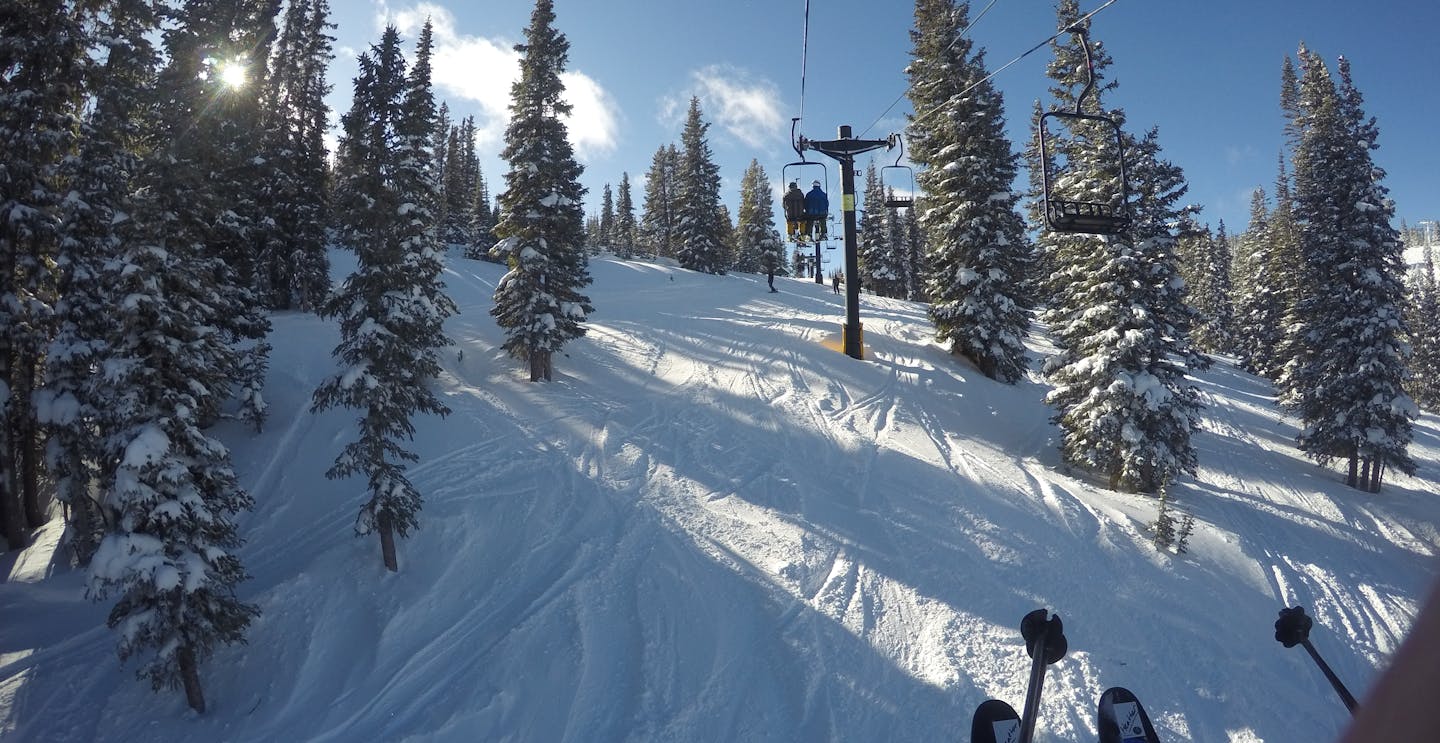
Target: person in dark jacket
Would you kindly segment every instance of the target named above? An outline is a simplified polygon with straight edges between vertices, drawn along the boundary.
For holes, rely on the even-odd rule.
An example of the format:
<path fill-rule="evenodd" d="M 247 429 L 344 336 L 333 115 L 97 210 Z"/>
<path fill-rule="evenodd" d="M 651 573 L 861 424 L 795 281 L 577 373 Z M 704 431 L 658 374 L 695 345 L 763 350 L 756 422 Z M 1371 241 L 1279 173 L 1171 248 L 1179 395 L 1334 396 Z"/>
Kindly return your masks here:
<path fill-rule="evenodd" d="M 782 204 L 785 216 L 788 238 L 792 241 L 797 241 L 802 227 L 806 220 L 806 196 L 799 188 L 797 182 L 791 182 L 782 200 Z"/>
<path fill-rule="evenodd" d="M 829 209 L 828 198 L 818 179 L 812 183 L 812 188 L 804 197 L 806 220 L 804 234 L 808 237 L 813 229 L 816 233 L 818 240 L 825 240 L 827 236 L 827 230 L 826 221 Z"/>

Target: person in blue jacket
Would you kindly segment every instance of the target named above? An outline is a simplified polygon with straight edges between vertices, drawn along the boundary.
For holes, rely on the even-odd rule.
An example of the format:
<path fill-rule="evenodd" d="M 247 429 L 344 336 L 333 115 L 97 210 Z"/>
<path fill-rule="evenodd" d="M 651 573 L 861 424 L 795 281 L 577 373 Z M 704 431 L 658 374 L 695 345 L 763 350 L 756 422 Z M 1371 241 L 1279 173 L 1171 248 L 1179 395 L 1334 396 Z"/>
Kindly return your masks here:
<path fill-rule="evenodd" d="M 804 232 L 809 236 L 811 229 L 815 230 L 817 240 L 825 240 L 827 236 L 827 227 L 826 223 L 829 209 L 828 198 L 821 186 L 820 180 L 814 180 L 812 184 L 812 188 L 805 196 L 805 205 L 806 219 Z"/>

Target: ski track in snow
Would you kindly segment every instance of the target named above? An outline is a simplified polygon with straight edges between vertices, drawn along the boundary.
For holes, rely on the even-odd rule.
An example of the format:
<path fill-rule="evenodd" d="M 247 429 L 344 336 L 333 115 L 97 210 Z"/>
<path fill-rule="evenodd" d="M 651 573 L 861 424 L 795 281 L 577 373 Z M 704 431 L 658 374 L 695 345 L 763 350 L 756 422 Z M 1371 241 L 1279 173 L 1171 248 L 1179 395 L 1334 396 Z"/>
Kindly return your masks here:
<path fill-rule="evenodd" d="M 837 354 L 843 298 L 807 281 L 781 280 L 774 295 L 754 276 L 710 277 L 641 262 L 596 260 L 589 333 L 556 356 L 556 382 L 528 384 L 487 312 L 502 267 L 452 258 L 445 279 L 463 313 L 451 319 L 438 389 L 452 414 L 420 423 L 411 448 L 423 455 L 406 473 L 425 498 L 418 531 L 400 542 L 400 573 L 380 568 L 376 538 L 352 535 L 364 483 L 326 481 L 322 473 L 353 432 L 354 411 L 308 412 L 309 392 L 333 367 L 334 329 L 306 315 L 279 316 L 268 396 L 274 413 L 263 436 L 226 435 L 258 508 L 241 517 L 248 596 L 265 611 L 244 648 L 221 648 L 204 672 L 215 707 L 204 718 L 186 714 L 174 695 L 155 698 L 113 662 L 111 632 L 81 623 L 66 635 L 34 629 L 0 654 L 0 730 L 36 740 L 757 741 L 959 740 L 976 704 L 990 696 L 1021 707 L 1030 663 L 1017 629 L 1024 613 L 1046 606 L 1063 616 L 1071 653 L 1048 670 L 1036 741 L 1093 741 L 1095 700 L 1105 687 L 1125 684 L 1140 694 L 1166 741 L 1327 741 L 1346 719 L 1310 660 L 1273 642 L 1271 625 L 1280 606 L 1302 604 L 1317 618 L 1313 641 L 1359 694 L 1408 627 L 1440 546 L 1427 468 L 1437 452 L 1433 417 L 1417 433 L 1418 477 L 1392 476 L 1382 495 L 1357 494 L 1298 457 L 1263 385 L 1223 364 L 1199 376 L 1206 403 L 1200 473 L 1174 488 L 1175 504 L 1198 519 L 1189 555 L 1160 556 L 1148 544 L 1153 498 L 1107 491 L 1061 465 L 1037 373 L 1013 386 L 995 384 L 935 344 L 923 305 L 863 296 L 867 361 Z M 0 584 L 0 608 L 38 606 L 34 596 Z M 74 574 L 50 580 L 74 590 Z"/>

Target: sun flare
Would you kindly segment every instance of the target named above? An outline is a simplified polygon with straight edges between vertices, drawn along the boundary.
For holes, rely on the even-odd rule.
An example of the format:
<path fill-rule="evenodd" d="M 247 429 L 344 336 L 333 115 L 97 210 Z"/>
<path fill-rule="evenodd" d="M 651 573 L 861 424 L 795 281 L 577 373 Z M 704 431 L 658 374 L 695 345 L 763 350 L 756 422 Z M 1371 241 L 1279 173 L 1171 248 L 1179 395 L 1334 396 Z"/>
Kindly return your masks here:
<path fill-rule="evenodd" d="M 233 89 L 238 89 L 244 86 L 247 81 L 247 70 L 245 65 L 241 61 L 232 61 L 223 62 L 219 67 L 219 77 L 226 87 Z"/>

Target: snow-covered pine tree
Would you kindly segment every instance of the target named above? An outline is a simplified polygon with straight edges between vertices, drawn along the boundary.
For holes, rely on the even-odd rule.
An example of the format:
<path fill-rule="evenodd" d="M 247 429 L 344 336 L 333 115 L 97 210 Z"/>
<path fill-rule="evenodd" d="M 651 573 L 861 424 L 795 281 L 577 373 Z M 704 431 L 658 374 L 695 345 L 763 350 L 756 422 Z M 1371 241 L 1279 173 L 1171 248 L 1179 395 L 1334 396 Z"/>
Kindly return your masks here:
<path fill-rule="evenodd" d="M 1409 366 L 1408 391 L 1420 406 L 1431 411 L 1440 411 L 1440 287 L 1437 282 L 1432 246 L 1425 242 L 1422 252 L 1422 264 L 1410 272 L 1409 291 L 1406 316 L 1412 353 Z"/>
<path fill-rule="evenodd" d="M 735 253 L 738 247 L 738 237 L 734 221 L 727 205 L 722 202 L 718 204 L 715 218 L 715 228 L 720 246 L 720 261 L 727 271 L 733 266 Z"/>
<path fill-rule="evenodd" d="M 107 623 L 121 633 L 118 651 L 122 661 L 138 656 L 145 658 L 136 673 L 156 689 L 183 686 L 189 707 L 203 713 L 206 705 L 198 670 L 219 644 L 244 643 L 245 630 L 260 610 L 239 600 L 234 590 L 247 577 L 235 551 L 242 543 L 231 518 L 254 503 L 238 483 L 224 445 L 202 432 L 200 414 L 205 388 L 194 383 L 194 361 L 186 357 L 207 331 L 194 324 L 200 310 L 187 260 L 190 244 L 168 239 L 163 203 L 131 200 L 131 220 L 118 225 L 120 254 L 106 263 L 103 278 L 119 301 L 109 305 L 116 331 L 109 339 L 104 366 L 109 372 L 94 379 L 98 429 L 102 432 L 103 469 L 99 476 L 108 529 L 90 563 L 89 594 L 97 600 L 118 596 Z"/>
<path fill-rule="evenodd" d="M 325 139 L 330 129 L 330 109 L 325 100 L 332 88 L 325 75 L 334 56 L 329 0 L 310 0 L 310 9 L 303 38 L 304 87 L 298 98 L 297 112 L 301 120 L 295 172 L 303 196 L 297 206 L 292 265 L 294 273 L 292 284 L 295 306 L 308 312 L 317 309 L 330 290 L 327 229 L 331 223 L 329 196 L 331 192 L 330 175 L 330 154 Z"/>
<path fill-rule="evenodd" d="M 719 187 L 719 168 L 714 162 L 706 137 L 710 125 L 702 119 L 699 97 L 692 97 L 681 138 L 683 148 L 676 175 L 674 238 L 677 259 L 682 267 L 707 273 L 724 274 L 728 267 L 728 254 L 718 217 L 720 204 Z"/>
<path fill-rule="evenodd" d="M 328 153 L 324 142 L 329 110 L 324 98 L 330 90 L 325 73 L 333 56 L 327 0 L 295 0 L 288 5 L 263 92 L 262 137 L 264 148 L 262 219 L 255 231 L 257 286 L 262 301 L 272 309 L 314 309 L 329 289 L 325 228 L 328 223 Z"/>
<path fill-rule="evenodd" d="M 59 297 L 55 307 L 57 330 L 45 354 L 45 386 L 37 397 L 37 410 L 48 429 L 46 460 L 58 500 L 66 505 L 67 542 L 81 565 L 88 565 L 103 536 L 106 524 L 98 499 L 111 489 L 102 482 L 101 464 L 109 459 L 97 421 L 110 401 L 100 396 L 99 379 L 92 370 L 104 367 L 112 344 L 123 330 L 111 308 L 123 301 L 109 282 L 105 266 L 116 259 L 127 234 L 133 234 L 132 177 L 140 165 L 137 152 L 153 140 L 153 122 L 147 102 L 154 84 L 159 55 L 150 40 L 159 30 L 159 19 L 150 0 L 129 0 L 113 3 L 104 17 L 95 19 L 94 37 L 100 44 L 102 64 L 87 67 L 86 89 L 93 92 L 93 106 L 82 127 L 79 156 L 65 159 L 61 174 L 72 195 L 63 201 L 60 251 L 56 257 Z"/>
<path fill-rule="evenodd" d="M 890 278 L 891 284 L 890 289 L 894 290 L 897 285 L 903 286 L 906 274 L 906 269 L 901 260 L 906 253 L 908 240 L 907 228 L 904 212 L 909 210 L 888 207 L 884 208 L 885 244 L 881 254 L 889 256 L 888 260 L 895 276 Z M 893 200 L 896 195 L 892 187 L 885 194 L 885 200 Z M 918 280 L 923 285 L 927 284 L 926 278 L 922 275 Z M 863 283 L 864 288 L 871 288 L 868 282 Z M 925 227 L 922 223 L 921 228 L 923 233 Z"/>
<path fill-rule="evenodd" d="M 239 416 L 258 424 L 266 415 L 260 393 L 269 346 L 263 340 L 271 327 L 257 293 L 254 243 L 264 228 L 259 188 L 266 163 L 255 154 L 262 149 L 258 87 L 264 84 L 279 2 L 249 3 L 238 0 L 193 0 L 174 10 L 172 25 L 164 34 L 168 62 L 159 79 L 164 148 L 152 156 L 153 185 L 167 221 L 167 242 L 178 246 L 191 281 L 180 284 L 195 292 L 192 323 L 213 329 L 195 348 L 192 378 L 208 392 L 198 398 L 201 420 L 207 425 L 220 417 L 223 404 L 238 390 L 241 406 Z M 237 67 L 245 72 L 242 83 L 228 73 Z"/>
<path fill-rule="evenodd" d="M 59 177 L 62 160 L 74 152 L 87 58 L 86 14 L 72 3 L 55 0 L 25 0 L 0 15 L 0 140 L 5 147 L 0 159 L 0 525 L 12 550 L 29 546 L 29 530 L 45 522 L 40 496 L 41 429 L 34 413 L 34 388 L 43 360 L 41 355 L 52 333 L 55 288 L 47 264 L 58 251 L 61 232 L 60 204 L 66 195 Z"/>
<path fill-rule="evenodd" d="M 495 241 L 493 232 L 495 225 L 495 216 L 492 208 L 488 184 L 477 162 L 476 181 L 470 212 L 470 226 L 471 238 L 464 256 L 473 259 L 489 259 L 489 252 Z"/>
<path fill-rule="evenodd" d="M 644 249 L 657 259 L 661 257 L 676 257 L 676 243 L 675 239 L 678 201 L 678 187 L 677 174 L 680 158 L 678 149 L 673 143 L 658 147 L 647 173 L 643 209 L 638 238 Z"/>
<path fill-rule="evenodd" d="M 783 272 L 783 246 L 774 221 L 772 185 L 762 165 L 753 158 L 742 177 L 740 189 L 739 216 L 737 231 L 737 247 L 734 270 L 742 272 L 757 273 L 773 272 L 778 275 Z"/>
<path fill-rule="evenodd" d="M 915 111 L 907 128 L 910 159 L 920 167 L 917 180 L 927 206 L 920 218 L 928 242 L 926 292 L 931 297 L 930 317 L 936 328 L 937 340 L 949 345 L 952 353 L 968 358 L 987 376 L 1010 384 L 1020 379 L 1027 365 L 1023 341 L 1030 322 L 1024 296 L 1031 251 L 1013 188 L 1017 162 L 1004 131 L 1003 102 L 999 91 L 985 79 L 984 53 L 962 34 L 968 26 L 969 3 L 952 0 L 916 0 L 908 94 Z"/>
<path fill-rule="evenodd" d="M 1183 230 L 1180 239 L 1180 251 L 1183 257 L 1182 269 L 1188 290 L 1188 300 L 1197 313 L 1197 322 L 1194 327 L 1193 337 L 1197 346 L 1205 352 L 1224 353 L 1231 351 L 1233 312 L 1231 301 L 1230 270 L 1231 260 L 1229 240 L 1222 220 L 1217 232 L 1212 233 L 1208 225 L 1192 225 Z"/>
<path fill-rule="evenodd" d="M 1250 373 L 1260 375 L 1268 368 L 1281 332 L 1281 317 L 1276 309 L 1280 306 L 1274 287 L 1276 280 L 1271 273 L 1269 215 L 1264 189 L 1257 188 L 1252 192 L 1251 207 L 1248 228 L 1240 237 L 1235 257 L 1235 275 L 1237 279 L 1236 320 L 1236 343 L 1235 352 L 1242 367 Z"/>
<path fill-rule="evenodd" d="M 864 219 L 861 225 L 858 252 L 861 285 L 880 296 L 902 298 L 907 296 L 903 230 L 898 211 L 886 206 L 886 197 L 873 159 L 867 167 L 863 196 Z"/>
<path fill-rule="evenodd" d="M 456 228 L 456 233 L 460 238 L 455 242 L 463 246 L 474 243 L 472 211 L 475 203 L 476 193 L 483 179 L 476 144 L 476 128 L 474 115 L 470 115 L 463 118 L 460 128 L 460 155 L 462 159 L 461 178 L 461 192 L 450 206 L 459 217 Z"/>
<path fill-rule="evenodd" d="M 452 126 L 446 140 L 443 172 L 438 183 L 438 191 L 436 195 L 436 222 L 442 245 L 462 243 L 464 238 L 460 227 L 467 213 L 463 205 L 466 196 L 464 188 L 464 171 L 465 163 L 462 148 L 460 126 Z"/>
<path fill-rule="evenodd" d="M 1301 449 L 1322 465 L 1341 457 L 1349 460 L 1348 484 L 1371 491 L 1379 490 L 1383 471 L 1392 467 L 1410 474 L 1416 466 L 1407 451 L 1418 410 L 1403 388 L 1406 350 L 1400 339 L 1405 330 L 1401 310 L 1404 266 L 1399 236 L 1391 225 L 1394 206 L 1381 182 L 1386 174 L 1374 164 L 1371 152 L 1377 148 L 1378 125 L 1364 114 L 1362 98 L 1351 77 L 1348 60 L 1341 58 L 1338 67 L 1340 83 L 1337 87 L 1318 53 L 1300 48 L 1300 139 L 1295 151 L 1296 217 L 1301 229 L 1307 293 L 1296 308 L 1303 322 L 1291 326 L 1291 339 L 1300 349 L 1287 366 L 1285 381 L 1303 425 L 1298 441 Z"/>
<path fill-rule="evenodd" d="M 615 212 L 613 192 L 610 183 L 605 183 L 602 190 L 602 208 L 599 216 L 598 235 L 598 245 L 608 250 L 613 250 L 615 222 Z"/>
<path fill-rule="evenodd" d="M 521 77 L 512 87 L 511 117 L 502 156 L 511 165 L 506 175 L 507 190 L 499 196 L 504 217 L 494 231 L 501 242 L 496 248 L 507 257 L 510 269 L 497 288 L 492 313 L 506 333 L 504 347 L 512 357 L 528 361 L 531 381 L 553 379 L 552 355 L 567 342 L 584 334 L 587 315 L 594 311 L 588 297 L 580 293 L 591 281 L 583 240 L 583 189 L 578 180 L 583 169 L 575 160 L 562 116 L 570 113 L 572 107 L 562 99 L 563 85 L 560 76 L 568 60 L 569 41 L 554 26 L 553 0 L 536 0 L 525 42 L 514 47 L 521 55 Z"/>
<path fill-rule="evenodd" d="M 921 227 L 916 207 L 905 208 L 902 219 L 905 237 L 905 259 L 904 264 L 907 292 L 907 298 L 914 301 L 930 301 L 926 292 L 924 278 L 928 274 L 925 257 L 927 253 L 924 231 Z"/>
<path fill-rule="evenodd" d="M 368 206 L 365 220 L 341 226 L 340 240 L 357 253 L 358 268 L 328 300 L 322 314 L 340 319 L 341 341 L 333 353 L 344 367 L 337 375 L 326 380 L 314 394 L 315 411 L 340 406 L 361 410 L 359 437 L 344 448 L 326 475 L 334 480 L 361 473 L 367 477 L 369 497 L 357 517 L 357 534 L 378 533 L 386 568 L 397 571 L 394 536 L 406 537 L 415 527 L 422 497 L 404 475 L 405 464 L 418 458 L 400 445 L 413 435 L 415 414 L 446 415 L 449 411 L 429 387 L 439 370 L 437 349 L 449 343 L 442 330 L 442 321 L 456 310 L 440 284 L 441 256 L 431 209 L 436 200 L 430 155 L 435 110 L 430 87 L 431 26 L 427 21 L 420 36 L 415 63 L 407 77 L 397 29 L 388 26 L 379 44 L 361 57 L 352 109 L 343 119 L 346 180 L 339 185 L 338 194 Z"/>
<path fill-rule="evenodd" d="M 203 234 L 195 228 L 201 206 L 185 201 L 185 189 L 203 178 L 192 167 L 194 154 L 175 147 L 176 128 L 184 120 L 164 105 L 155 107 L 154 92 L 166 101 L 185 100 L 185 92 L 150 86 L 153 53 L 147 40 L 158 30 L 153 3 L 144 0 L 111 5 L 107 69 L 116 72 L 97 93 L 92 132 L 115 138 L 131 157 L 146 144 L 157 148 L 136 169 L 116 174 L 116 188 L 128 197 L 101 208 L 120 210 L 128 218 L 110 221 L 110 256 L 102 262 L 99 284 L 109 294 L 107 336 L 94 363 L 108 373 L 89 377 L 95 429 L 100 433 L 96 478 L 107 529 L 90 562 L 89 594 L 98 600 L 118 596 L 107 623 L 120 632 L 120 659 L 144 658 L 137 672 L 156 689 L 184 687 L 188 704 L 198 712 L 206 709 L 199 669 L 218 645 L 240 643 L 258 608 L 240 601 L 234 592 L 246 574 L 234 551 L 242 544 L 231 518 L 253 502 L 239 485 L 223 445 L 203 433 L 205 398 L 222 389 L 214 380 L 224 376 L 224 349 L 212 344 L 217 333 L 206 323 L 213 313 L 215 260 L 204 256 Z"/>
<path fill-rule="evenodd" d="M 1045 371 L 1054 388 L 1047 398 L 1062 432 L 1062 453 L 1067 461 L 1105 476 L 1111 487 L 1156 492 L 1184 472 L 1194 472 L 1197 458 L 1189 437 L 1198 425 L 1198 391 L 1186 382 L 1181 360 L 1199 364 L 1204 359 L 1189 346 L 1187 335 L 1192 315 L 1181 294 L 1183 287 L 1176 264 L 1174 227 L 1191 209 L 1177 204 L 1186 190 L 1181 169 L 1161 159 L 1157 133 L 1153 129 L 1140 139 L 1129 138 L 1125 146 L 1129 166 L 1132 226 L 1128 234 L 1110 238 L 1044 233 L 1061 281 L 1055 282 L 1054 303 L 1047 315 L 1060 353 L 1047 361 Z M 1073 108 L 1074 95 L 1084 84 L 1083 50 L 1074 42 L 1053 44 L 1057 54 L 1049 67 L 1059 108 Z M 1105 151 L 1103 136 L 1080 148 L 1066 143 L 1068 164 L 1082 172 L 1104 173 L 1115 164 L 1118 153 Z M 1058 9 L 1058 28 L 1068 29 L 1080 19 L 1075 0 L 1062 0 Z M 1099 41 L 1093 46 L 1097 78 L 1108 60 Z M 1099 92 L 1114 86 L 1096 87 L 1095 110 L 1100 110 Z M 1038 227 L 1041 216 L 1038 205 L 1030 211 Z M 1123 112 L 1110 110 L 1106 115 L 1123 121 Z M 1109 197 L 1098 193 L 1093 200 L 1104 201 Z"/>
<path fill-rule="evenodd" d="M 622 178 L 620 182 L 616 204 L 616 217 L 614 242 L 616 254 L 620 257 L 627 259 L 633 257 L 637 249 L 637 226 L 633 199 L 628 172 L 622 172 Z"/>

